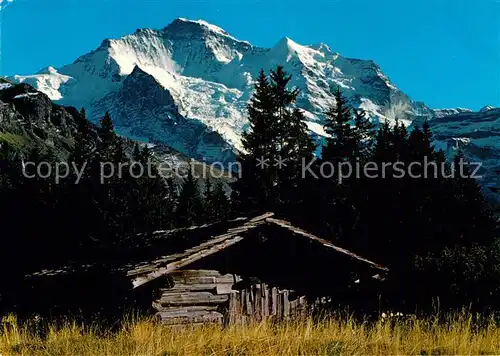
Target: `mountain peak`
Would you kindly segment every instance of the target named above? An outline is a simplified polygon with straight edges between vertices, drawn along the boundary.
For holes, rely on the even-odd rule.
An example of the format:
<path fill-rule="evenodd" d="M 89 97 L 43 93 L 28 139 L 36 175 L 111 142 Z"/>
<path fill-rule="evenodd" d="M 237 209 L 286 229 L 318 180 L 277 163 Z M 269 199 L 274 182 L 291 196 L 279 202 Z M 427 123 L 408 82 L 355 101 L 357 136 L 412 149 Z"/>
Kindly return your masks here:
<path fill-rule="evenodd" d="M 289 46 L 291 44 L 295 44 L 295 43 L 292 39 L 287 36 L 283 37 L 278 41 L 274 47 Z"/>
<path fill-rule="evenodd" d="M 56 69 L 52 66 L 47 66 L 49 67 L 45 67 L 38 71 L 36 74 L 50 74 L 57 75 L 58 73 L 57 69 Z"/>
<path fill-rule="evenodd" d="M 111 47 L 112 39 L 108 38 L 105 38 L 101 43 L 97 49 L 95 50 L 106 50 L 110 48 Z"/>
<path fill-rule="evenodd" d="M 201 19 L 199 20 L 192 20 L 184 18 L 179 18 L 174 21 L 174 22 L 183 23 L 196 24 L 205 28 L 213 32 L 224 35 L 229 35 L 229 33 L 223 29 L 215 25 L 209 23 Z"/>
<path fill-rule="evenodd" d="M 488 105 L 480 109 L 480 112 L 485 112 L 490 111 L 494 109 L 495 109 L 495 107 Z"/>
<path fill-rule="evenodd" d="M 276 43 L 272 50 L 274 51 L 278 51 L 282 53 L 290 54 L 294 54 L 301 51 L 300 50 L 304 47 L 303 46 L 298 44 L 288 37 L 285 36 Z"/>
<path fill-rule="evenodd" d="M 287 63 L 294 58 L 297 58 L 304 64 L 308 63 L 309 64 L 317 60 L 323 60 L 326 58 L 330 58 L 333 53 L 328 51 L 326 47 L 317 48 L 317 46 L 305 46 L 298 43 L 288 37 L 284 37 L 278 41 L 271 51 L 276 58 L 283 58 Z"/>
<path fill-rule="evenodd" d="M 218 36 L 222 36 L 233 40 L 237 42 L 246 43 L 244 44 L 250 45 L 250 43 L 246 41 L 242 41 L 232 36 L 232 35 L 222 28 L 200 19 L 201 20 L 192 20 L 184 18 L 178 18 L 166 27 L 164 29 L 165 32 L 179 34 L 192 32 L 197 33 L 201 35 L 207 34 L 212 34 Z"/>

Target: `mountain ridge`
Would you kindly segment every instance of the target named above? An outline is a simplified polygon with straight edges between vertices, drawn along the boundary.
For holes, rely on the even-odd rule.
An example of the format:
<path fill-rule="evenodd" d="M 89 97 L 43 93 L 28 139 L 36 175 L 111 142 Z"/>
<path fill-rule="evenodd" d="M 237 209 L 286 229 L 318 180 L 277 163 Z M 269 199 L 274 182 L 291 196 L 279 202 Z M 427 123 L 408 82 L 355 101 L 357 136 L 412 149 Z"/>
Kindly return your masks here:
<path fill-rule="evenodd" d="M 292 75 L 291 85 L 301 90 L 295 104 L 303 111 L 311 134 L 320 143 L 325 136 L 323 128 L 324 114 L 334 103 L 333 92 L 336 87 L 340 87 L 352 106 L 364 109 L 375 123 L 399 120 L 408 126 L 417 125 L 428 119 L 437 136 L 436 144 L 451 156 L 456 151 L 448 142 L 460 142 L 460 147 L 472 157 L 478 157 L 478 151 L 492 152 L 500 149 L 493 135 L 489 141 L 484 138 L 474 139 L 476 130 L 495 133 L 499 124 L 494 108 L 485 107 L 479 112 L 461 108 L 443 109 L 432 109 L 423 102 L 413 100 L 393 84 L 390 79 L 374 61 L 344 57 L 323 43 L 306 46 L 297 43 L 288 37 L 283 37 L 271 48 L 256 47 L 247 41 L 239 40 L 223 29 L 204 21 L 179 18 L 161 29 L 141 29 L 117 39 L 104 39 L 97 48 L 79 57 L 72 63 L 59 68 L 47 67 L 40 73 L 29 76 L 15 76 L 11 78 L 14 82 L 29 83 L 58 103 L 69 106 L 86 107 L 89 118 L 96 123 L 107 110 L 111 113 L 118 133 L 142 141 L 168 145 L 188 156 L 206 162 L 231 162 L 242 149 L 241 134 L 248 126 L 246 107 L 253 91 L 253 84 L 261 68 L 268 71 L 278 65 L 283 65 L 285 70 Z M 496 160 L 487 160 L 488 169 L 496 167 Z"/>
<path fill-rule="evenodd" d="M 135 66 L 156 79 L 160 91 L 168 92 L 178 108 L 176 114 L 203 125 L 205 132 L 220 136 L 231 148 L 224 144 L 208 149 L 201 144 L 197 145 L 201 138 L 189 142 L 187 146 L 197 146 L 189 150 L 178 144 L 180 137 L 166 137 L 159 132 L 152 132 L 153 139 L 172 146 L 199 159 L 211 161 L 233 156 L 228 150 L 241 151 L 241 135 L 248 123 L 246 119 L 246 106 L 252 94 L 253 82 L 262 67 L 267 71 L 279 64 L 284 64 L 286 70 L 293 76 L 292 85 L 302 90 L 296 103 L 306 114 L 308 127 L 315 129 L 314 135 L 323 136 L 323 131 L 316 128 L 325 120 L 323 114 L 334 102 L 332 92 L 337 85 L 343 88 L 353 105 L 365 109 L 375 121 L 398 118 L 409 125 L 416 116 L 432 116 L 432 110 L 423 104 L 414 102 L 394 85 L 375 62 L 344 57 L 333 51 L 325 44 L 303 46 L 285 36 L 271 48 L 261 48 L 236 38 L 221 28 L 201 20 L 196 21 L 179 18 L 160 30 L 142 29 L 118 39 L 106 39 L 94 50 L 79 57 L 71 64 L 56 68 L 49 67 L 44 72 L 29 76 L 16 75 L 12 79 L 17 82 L 28 82 L 57 102 L 78 107 L 85 106 L 91 120 L 95 121 L 107 111 L 117 111 L 118 104 L 109 99 L 122 91 L 126 78 L 134 74 Z M 113 116 L 118 131 L 133 125 L 133 121 L 143 122 L 144 118 L 124 116 Z M 150 120 L 168 121 L 172 119 L 166 116 Z M 135 107 L 136 112 L 144 111 Z M 150 112 L 158 110 L 151 108 Z"/>

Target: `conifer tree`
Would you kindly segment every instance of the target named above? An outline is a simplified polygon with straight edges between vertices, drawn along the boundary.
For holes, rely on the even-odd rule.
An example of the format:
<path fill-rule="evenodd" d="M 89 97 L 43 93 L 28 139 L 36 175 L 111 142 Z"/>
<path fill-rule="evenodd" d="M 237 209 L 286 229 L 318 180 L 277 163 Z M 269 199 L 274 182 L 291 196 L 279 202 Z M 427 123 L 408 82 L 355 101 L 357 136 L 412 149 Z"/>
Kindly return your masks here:
<path fill-rule="evenodd" d="M 407 129 L 404 124 L 396 117 L 394 125 L 392 129 L 392 133 L 388 137 L 390 141 L 389 145 L 393 147 L 394 153 L 391 158 L 398 161 L 406 161 L 408 153 L 408 133 Z"/>
<path fill-rule="evenodd" d="M 275 70 L 271 70 L 270 76 L 271 80 L 270 84 L 271 94 L 274 100 L 276 121 L 275 119 L 277 135 L 278 133 L 277 150 L 279 151 L 278 156 L 283 157 L 281 154 L 287 143 L 290 135 L 288 134 L 290 121 L 292 117 L 290 110 L 290 106 L 295 100 L 300 91 L 297 89 L 289 90 L 288 86 L 292 78 L 292 76 L 285 72 L 283 66 L 277 66 Z M 300 129 L 300 127 L 296 127 L 296 129 Z"/>
<path fill-rule="evenodd" d="M 278 184 L 280 203 L 282 208 L 289 217 L 295 214 L 304 206 L 307 199 L 308 189 L 308 184 L 313 183 L 307 177 L 303 176 L 303 167 L 313 160 L 313 154 L 315 149 L 315 145 L 308 133 L 306 124 L 304 122 L 304 117 L 301 110 L 297 108 L 288 112 L 284 117 L 286 124 L 283 129 L 284 135 L 283 146 L 280 151 L 283 163 L 278 172 Z"/>
<path fill-rule="evenodd" d="M 424 143 L 425 150 L 424 154 L 430 157 L 434 156 L 435 154 L 434 148 L 432 144 L 433 139 L 433 135 L 429 124 L 427 120 L 425 120 L 422 126 L 423 139 Z"/>
<path fill-rule="evenodd" d="M 351 230 L 355 231 L 359 228 L 358 224 L 363 217 L 362 215 L 363 207 L 366 206 L 369 199 L 367 193 L 371 188 L 371 180 L 366 177 L 362 168 L 370 159 L 373 151 L 375 131 L 375 126 L 370 120 L 366 113 L 363 109 L 353 109 L 354 117 L 354 126 L 352 129 L 354 133 L 354 147 L 353 156 L 349 159 L 353 168 L 353 179 L 347 179 L 345 183 L 349 185 L 344 191 L 348 190 L 348 199 L 350 203 L 350 207 L 346 207 L 351 213 Z M 359 235 L 356 231 L 358 241 L 354 241 L 354 236 L 350 236 L 350 244 L 353 248 L 362 249 L 359 245 Z"/>
<path fill-rule="evenodd" d="M 312 158 L 315 146 L 309 135 L 302 111 L 293 108 L 293 104 L 300 90 L 288 88 L 292 77 L 285 72 L 281 65 L 270 72 L 270 80 L 262 70 L 257 83 L 254 98 L 249 108 L 251 126 L 249 132 L 244 135 L 244 144 L 247 151 L 252 153 L 242 157 L 245 172 L 249 172 L 233 186 L 233 204 L 237 210 L 241 211 L 239 202 L 245 201 L 260 211 L 273 211 L 285 214 L 290 218 L 299 211 L 293 208 L 303 205 L 307 195 L 306 180 L 302 175 L 302 164 L 308 164 Z M 259 160 L 264 157 L 264 161 Z"/>
<path fill-rule="evenodd" d="M 279 136 L 277 129 L 277 122 L 274 116 L 276 106 L 273 95 L 271 93 L 271 85 L 263 69 L 259 74 L 255 87 L 255 91 L 248 107 L 249 119 L 250 125 L 249 130 L 243 133 L 243 146 L 249 156 L 255 157 L 266 156 L 272 157 L 276 155 L 276 140 Z"/>
<path fill-rule="evenodd" d="M 278 160 L 273 162 L 277 167 L 277 176 L 276 189 L 278 196 L 278 202 L 277 212 L 281 212 L 291 218 L 303 203 L 305 199 L 305 177 L 302 177 L 302 169 L 303 163 L 307 164 L 312 159 L 315 146 L 309 135 L 303 114 L 299 108 L 291 108 L 299 93 L 298 88 L 292 89 L 287 88 L 292 78 L 283 68 L 279 65 L 276 69 L 271 71 L 271 90 L 277 109 L 276 113 L 279 137 L 278 144 Z"/>
<path fill-rule="evenodd" d="M 208 177 L 205 182 L 204 203 L 205 201 L 205 209 L 208 213 L 207 209 L 210 209 L 210 206 L 213 200 L 213 190 L 212 183 Z"/>
<path fill-rule="evenodd" d="M 393 141 L 393 133 L 392 129 L 390 125 L 386 120 L 380 126 L 376 133 L 375 138 L 373 154 L 371 159 L 378 163 L 387 162 L 392 162 L 397 158 L 397 154 L 394 150 Z"/>
<path fill-rule="evenodd" d="M 171 215 L 171 211 L 167 201 L 169 194 L 169 190 L 164 180 L 160 177 L 156 166 L 154 163 L 152 154 L 147 146 L 139 147 L 136 143 L 132 157 L 133 160 L 131 170 L 133 175 L 127 184 L 132 194 L 127 197 L 131 202 L 135 203 L 136 214 L 143 218 L 133 220 L 134 225 L 129 228 L 139 232 L 146 232 L 169 227 L 169 219 Z"/>
<path fill-rule="evenodd" d="M 203 223 L 204 218 L 203 209 L 203 200 L 197 182 L 190 169 L 181 187 L 177 205 L 176 216 L 177 225 L 184 227 Z"/>
<path fill-rule="evenodd" d="M 166 204 L 170 211 L 175 211 L 178 201 L 178 186 L 173 177 L 168 177 L 166 181 L 167 189 L 167 195 Z"/>
<path fill-rule="evenodd" d="M 325 113 L 326 121 L 324 129 L 329 136 L 322 150 L 322 161 L 331 165 L 334 174 L 332 178 L 327 178 L 320 181 L 322 188 L 322 208 L 329 217 L 325 224 L 325 233 L 337 242 L 341 240 L 345 242 L 351 240 L 350 235 L 357 219 L 356 209 L 354 205 L 352 185 L 353 181 L 352 176 L 340 183 L 338 178 L 341 172 L 344 177 L 349 173 L 346 166 L 340 164 L 345 162 L 351 164 L 350 169 L 354 167 L 357 156 L 361 150 L 362 137 L 368 130 L 368 126 L 360 112 L 358 119 L 358 124 L 362 130 L 366 130 L 366 132 L 357 131 L 353 125 L 352 109 L 343 95 L 339 87 L 334 91 L 335 104 Z"/>
<path fill-rule="evenodd" d="M 206 184 L 205 203 L 205 208 L 206 218 L 208 222 L 214 222 L 227 221 L 230 215 L 230 201 L 228 196 L 224 188 L 223 180 L 218 179 L 212 189 L 212 185 L 208 179 Z"/>
<path fill-rule="evenodd" d="M 270 81 L 263 70 L 261 71 L 256 84 L 254 95 L 248 107 L 250 126 L 249 131 L 243 135 L 243 143 L 246 153 L 242 155 L 240 161 L 243 167 L 243 176 L 234 186 L 233 200 L 238 210 L 266 210 L 275 211 L 280 209 L 281 202 L 294 186 L 297 186 L 297 174 L 288 175 L 291 171 L 296 172 L 298 167 L 301 163 L 300 155 L 307 159 L 312 155 L 313 146 L 307 134 L 307 129 L 302 121 L 303 117 L 298 110 L 294 111 L 290 108 L 298 94 L 298 89 L 290 90 L 288 86 L 292 78 L 284 70 L 282 65 L 271 71 Z M 289 171 L 281 170 L 284 166 L 281 162 L 288 166 Z"/>
<path fill-rule="evenodd" d="M 474 176 L 472 176 L 473 171 L 473 167 L 468 164 L 462 152 L 460 150 L 454 158 L 453 162 L 454 168 L 454 177 L 452 180 L 455 198 L 456 202 L 454 206 L 455 217 L 459 222 L 460 229 L 457 234 L 463 244 L 468 244 L 472 241 L 479 242 L 483 244 L 489 245 L 493 242 L 494 238 L 492 234 L 495 224 L 493 212 Z"/>
<path fill-rule="evenodd" d="M 58 202 L 59 215 L 63 216 L 61 225 L 61 231 L 73 231 L 74 243 L 77 247 L 73 249 L 77 254 L 76 259 L 84 258 L 86 245 L 88 241 L 93 239 L 97 233 L 100 217 L 96 213 L 96 205 L 95 194 L 100 188 L 94 180 L 98 175 L 98 169 L 93 169 L 96 165 L 97 135 L 92 124 L 87 120 L 85 108 L 82 108 L 77 123 L 77 130 L 74 135 L 74 150 L 70 154 L 68 162 L 75 165 L 80 173 L 78 178 L 74 172 L 61 184 L 58 187 L 61 193 Z"/>
<path fill-rule="evenodd" d="M 255 85 L 255 92 L 248 106 L 249 129 L 243 133 L 242 144 L 245 151 L 240 155 L 239 160 L 241 166 L 240 179 L 234 184 L 232 197 L 238 211 L 243 212 L 256 211 L 274 206 L 276 199 L 274 189 L 276 181 L 276 171 L 271 163 L 278 156 L 277 147 L 279 136 L 277 121 L 275 117 L 275 106 L 274 98 L 271 94 L 271 86 L 265 72 L 261 69 Z"/>
<path fill-rule="evenodd" d="M 272 69 L 270 74 L 271 80 L 271 91 L 273 94 L 275 104 L 278 109 L 278 116 L 284 116 L 289 105 L 295 101 L 300 91 L 296 88 L 293 90 L 289 90 L 288 86 L 292 78 L 292 76 L 285 72 L 283 66 L 279 65 L 273 71 Z"/>
<path fill-rule="evenodd" d="M 116 135 L 114 131 L 114 125 L 108 111 L 100 121 L 100 130 L 99 134 L 102 141 L 102 149 L 106 150 L 111 148 L 116 142 Z"/>
<path fill-rule="evenodd" d="M 355 148 L 354 155 L 362 161 L 366 161 L 369 156 L 371 152 L 372 142 L 375 132 L 374 133 L 375 126 L 370 120 L 363 109 L 354 110 L 354 126 Z"/>
<path fill-rule="evenodd" d="M 99 218 L 94 234 L 101 237 L 96 239 L 102 248 L 109 250 L 122 243 L 127 231 L 133 231 L 134 224 L 134 211 L 137 207 L 138 202 L 133 193 L 135 183 L 130 174 L 129 166 L 120 168 L 120 164 L 131 163 L 131 157 L 126 157 L 123 140 L 114 131 L 114 126 L 110 116 L 107 112 L 100 121 L 96 154 L 90 165 L 90 179 L 93 209 Z M 101 177 L 107 177 L 101 181 Z"/>
<path fill-rule="evenodd" d="M 94 158 L 95 151 L 96 147 L 96 137 L 92 129 L 92 124 L 87 120 L 85 108 L 82 108 L 80 112 L 80 119 L 78 127 L 78 130 L 75 134 L 75 147 L 70 157 L 71 157 L 70 161 L 73 161 L 81 167 L 84 163 L 89 164 Z"/>
<path fill-rule="evenodd" d="M 323 147 L 322 158 L 325 161 L 334 163 L 343 161 L 347 159 L 351 159 L 356 146 L 356 135 L 351 126 L 352 117 L 351 116 L 351 109 L 339 88 L 338 87 L 334 94 L 336 104 L 326 112 L 326 119 L 325 130 L 329 137 L 326 142 L 326 145 Z"/>

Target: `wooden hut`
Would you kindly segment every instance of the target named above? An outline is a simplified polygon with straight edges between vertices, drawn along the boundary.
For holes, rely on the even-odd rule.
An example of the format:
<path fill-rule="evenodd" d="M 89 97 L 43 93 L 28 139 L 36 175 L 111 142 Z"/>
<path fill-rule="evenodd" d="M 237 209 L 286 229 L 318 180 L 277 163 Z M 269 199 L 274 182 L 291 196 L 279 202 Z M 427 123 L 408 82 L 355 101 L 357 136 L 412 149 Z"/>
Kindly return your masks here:
<path fill-rule="evenodd" d="M 194 324 L 211 322 L 225 324 L 260 322 L 267 319 L 280 320 L 302 315 L 323 296 L 348 297 L 348 293 L 360 287 L 368 287 L 385 279 L 388 269 L 274 217 L 272 212 L 250 219 L 238 219 L 226 224 L 216 224 L 159 232 L 149 236 L 153 253 L 162 253 L 161 245 L 170 250 L 162 257 L 128 265 L 127 275 L 134 291 L 148 287 L 156 292 L 152 304 L 158 318 L 165 324 Z M 185 245 L 182 252 L 172 247 Z"/>

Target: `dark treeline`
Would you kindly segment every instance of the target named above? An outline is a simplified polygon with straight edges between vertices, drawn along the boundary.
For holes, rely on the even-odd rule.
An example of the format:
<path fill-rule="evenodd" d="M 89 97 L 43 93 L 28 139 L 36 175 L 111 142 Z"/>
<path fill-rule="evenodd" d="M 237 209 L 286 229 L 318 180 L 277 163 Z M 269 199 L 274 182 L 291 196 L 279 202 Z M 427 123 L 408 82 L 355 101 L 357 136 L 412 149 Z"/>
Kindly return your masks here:
<path fill-rule="evenodd" d="M 438 297 L 443 306 L 457 307 L 471 304 L 478 308 L 495 307 L 500 300 L 500 249 L 495 218 L 475 180 L 456 174 L 458 167 L 467 171 L 459 153 L 451 163 L 432 146 L 432 134 L 427 123 L 421 127 L 407 128 L 399 122 L 393 125 L 386 123 L 375 129 L 362 110 L 352 108 L 338 89 L 335 94 L 336 104 L 327 111 L 325 130 L 328 134 L 319 158 L 315 158 L 316 145 L 309 135 L 302 111 L 293 106 L 299 92 L 288 88 L 291 77 L 279 66 L 268 75 L 263 70 L 259 76 L 248 109 L 250 128 L 243 136 L 244 152 L 240 156 L 242 178 L 232 184 L 231 202 L 226 194 L 224 182 L 220 180 L 206 181 L 201 185 L 191 172 L 184 180 L 140 177 L 126 169 L 101 183 L 101 162 L 114 164 L 139 162 L 144 166 L 156 158 L 148 148 L 133 143 L 115 134 L 111 117 L 107 114 L 96 127 L 86 119 L 84 110 L 76 115 L 72 149 L 67 161 L 85 168 L 80 179 L 75 172 L 59 182 L 39 177 L 31 165 L 26 171 L 35 177 L 28 179 L 23 176 L 22 162 L 48 162 L 55 167 L 61 156 L 45 145 L 34 146 L 28 151 L 3 139 L 0 148 L 0 216 L 2 257 L 0 261 L 2 288 L 6 289 L 25 275 L 39 270 L 71 265 L 94 264 L 112 265 L 121 261 L 123 251 L 139 245 L 143 237 L 137 234 L 217 221 L 271 211 L 305 229 L 391 269 L 389 288 L 384 295 L 392 304 L 423 305 Z M 412 178 L 407 174 L 402 176 L 396 165 L 427 161 L 442 164 L 444 168 L 426 170 L 427 178 Z M 348 178 L 349 166 L 355 169 L 369 163 L 379 168 L 378 178 L 357 170 Z M 344 179 L 338 180 L 338 174 L 324 177 L 342 165 Z M 412 174 L 424 173 L 424 167 L 414 166 Z M 385 166 L 385 178 L 379 171 Z"/>
<path fill-rule="evenodd" d="M 73 265 L 94 264 L 111 265 L 121 262 L 121 253 L 141 243 L 137 234 L 227 219 L 229 212 L 229 199 L 222 180 L 200 182 L 190 174 L 184 179 L 163 177 L 156 170 L 156 164 L 149 165 L 153 171 L 140 177 L 140 165 L 131 166 L 135 161 L 148 168 L 148 161 L 158 162 L 146 146 L 140 146 L 118 136 L 114 131 L 111 117 L 106 114 L 97 127 L 85 119 L 85 110 L 77 115 L 73 149 L 67 161 L 80 169 L 85 167 L 81 177 L 72 169 L 69 176 L 56 183 L 54 175 L 55 166 L 60 160 L 50 148 L 39 145 L 27 151 L 6 142 L 1 142 L 0 155 L 0 223 L 2 227 L 0 268 L 3 282 L 1 287 L 10 288 L 6 280 L 17 281 L 27 274 L 41 270 Z M 52 167 L 53 175 L 43 179 L 36 171 L 36 165 L 27 165 L 23 173 L 23 162 L 48 162 Z M 119 164 L 130 163 L 123 170 L 118 170 Z M 115 166 L 115 175 L 105 171 Z M 102 173 L 111 178 L 101 179 Z M 41 170 L 44 174 L 48 171 L 46 166 Z"/>
<path fill-rule="evenodd" d="M 325 113 L 327 119 L 325 129 L 329 135 L 322 149 L 321 158 L 310 164 L 315 148 L 307 133 L 302 113 L 292 106 L 298 92 L 287 88 L 291 78 L 284 72 L 282 67 L 278 67 L 268 75 L 262 71 L 256 85 L 255 94 L 249 105 L 250 131 L 244 135 L 243 143 L 246 153 L 240 157 L 244 177 L 234 184 L 233 199 L 236 212 L 261 211 L 273 211 L 295 222 L 304 228 L 389 268 L 391 272 L 390 291 L 386 293 L 392 305 L 405 305 L 411 308 L 438 300 L 442 307 L 472 306 L 482 309 L 495 306 L 499 299 L 500 265 L 500 241 L 497 237 L 496 220 L 475 180 L 468 177 L 469 168 L 459 152 L 452 162 L 447 162 L 442 152 L 438 152 L 432 145 L 432 134 L 427 121 L 421 127 L 407 128 L 398 120 L 393 126 L 386 122 L 376 130 L 362 110 L 351 108 L 339 89 L 335 92 L 336 104 Z M 435 166 L 424 167 L 425 162 L 435 162 Z M 286 166 L 279 166 L 280 157 L 285 160 Z M 338 179 L 339 168 L 343 174 L 343 179 Z M 337 170 L 331 178 L 331 166 Z M 262 166 L 262 158 L 270 160 Z M 411 162 L 423 163 L 410 167 Z M 354 170 L 349 177 L 349 167 Z"/>

